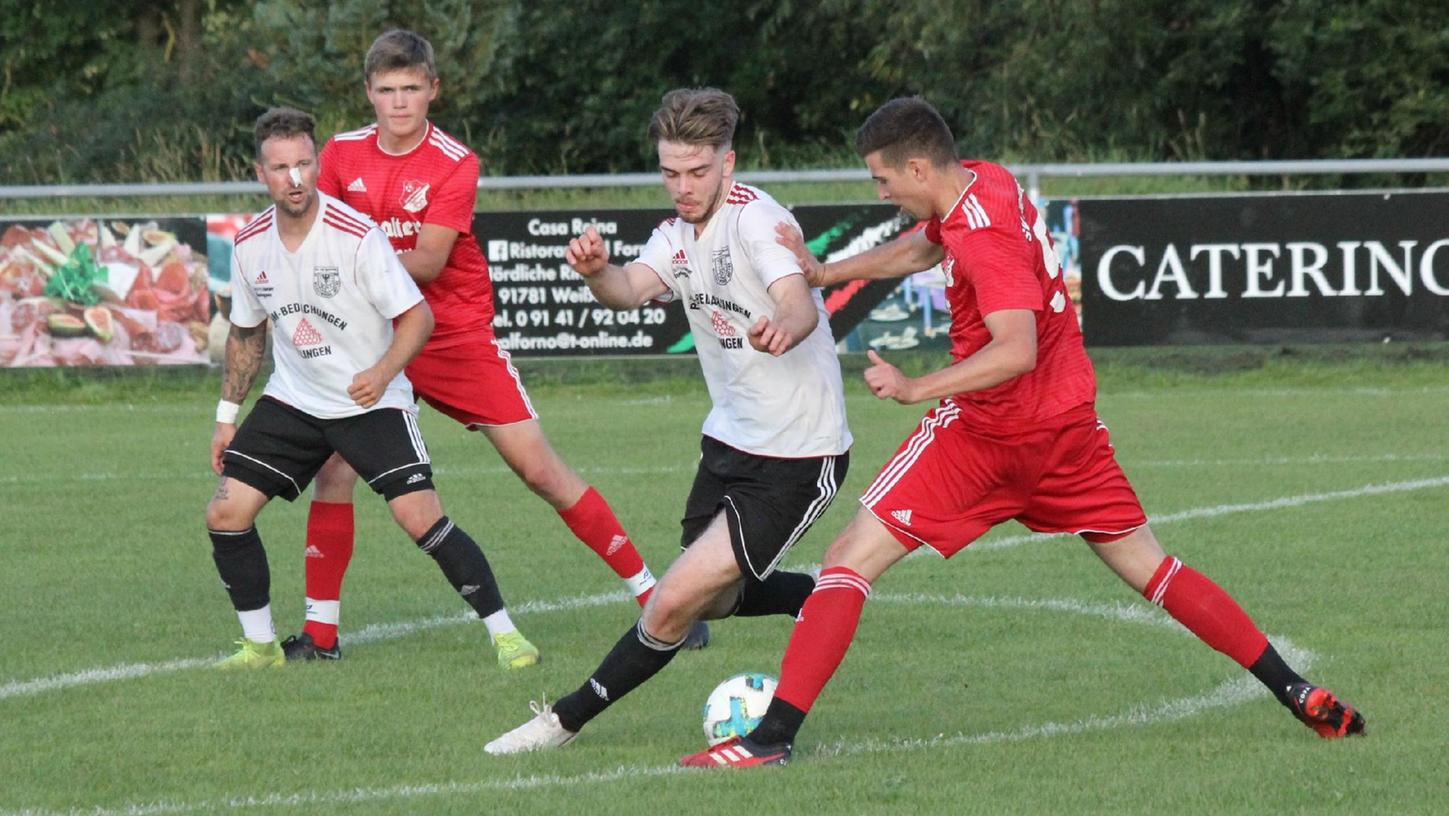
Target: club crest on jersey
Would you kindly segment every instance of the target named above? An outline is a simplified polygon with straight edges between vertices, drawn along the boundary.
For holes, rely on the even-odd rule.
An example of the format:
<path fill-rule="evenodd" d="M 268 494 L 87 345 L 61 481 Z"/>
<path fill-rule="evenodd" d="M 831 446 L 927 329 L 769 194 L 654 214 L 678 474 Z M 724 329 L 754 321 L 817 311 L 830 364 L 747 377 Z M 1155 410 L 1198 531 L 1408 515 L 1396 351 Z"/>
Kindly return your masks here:
<path fill-rule="evenodd" d="M 948 253 L 942 261 L 940 265 L 942 271 L 948 288 L 954 287 L 954 274 L 955 258 Z"/>
<path fill-rule="evenodd" d="M 338 267 L 332 266 L 321 266 L 313 268 L 313 281 L 314 291 L 320 296 L 326 298 L 333 298 L 340 290 L 340 272 Z"/>
<path fill-rule="evenodd" d="M 428 203 L 427 197 L 430 187 L 428 183 L 415 180 L 408 180 L 403 183 L 400 203 L 403 209 L 411 213 L 418 213 L 427 207 Z"/>
<path fill-rule="evenodd" d="M 734 272 L 729 249 L 725 247 L 712 253 L 711 260 L 713 279 L 717 285 L 724 286 L 732 280 Z"/>

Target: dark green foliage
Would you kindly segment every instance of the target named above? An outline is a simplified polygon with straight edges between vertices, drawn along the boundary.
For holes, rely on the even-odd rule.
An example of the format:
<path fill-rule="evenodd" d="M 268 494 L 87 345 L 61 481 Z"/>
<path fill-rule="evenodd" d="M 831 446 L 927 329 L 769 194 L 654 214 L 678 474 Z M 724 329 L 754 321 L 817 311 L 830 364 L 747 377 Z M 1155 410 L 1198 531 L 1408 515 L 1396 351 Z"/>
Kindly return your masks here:
<path fill-rule="evenodd" d="M 80 5 L 8 0 L 0 23 L 0 182 L 19 183 L 246 178 L 250 172 L 249 123 L 267 106 L 286 102 L 314 112 L 324 135 L 371 121 L 360 66 L 371 39 L 392 26 L 414 27 L 434 43 L 443 83 L 434 118 L 481 153 L 485 174 L 642 171 L 655 163 L 643 136 L 648 116 L 665 90 L 683 85 L 716 85 L 735 93 L 745 114 L 735 143 L 745 167 L 851 166 L 850 135 L 869 110 L 894 95 L 919 92 L 934 100 L 954 127 L 965 154 L 1025 161 L 1155 160 L 1431 156 L 1449 146 L 1449 74 L 1441 57 L 1449 43 L 1449 5 L 1403 1 L 1323 2 L 1315 0 L 1058 0 L 862 3 L 845 0 L 754 0 L 711 6 L 680 0 L 629 3 L 497 0 L 173 0 L 161 3 L 105 0 Z"/>

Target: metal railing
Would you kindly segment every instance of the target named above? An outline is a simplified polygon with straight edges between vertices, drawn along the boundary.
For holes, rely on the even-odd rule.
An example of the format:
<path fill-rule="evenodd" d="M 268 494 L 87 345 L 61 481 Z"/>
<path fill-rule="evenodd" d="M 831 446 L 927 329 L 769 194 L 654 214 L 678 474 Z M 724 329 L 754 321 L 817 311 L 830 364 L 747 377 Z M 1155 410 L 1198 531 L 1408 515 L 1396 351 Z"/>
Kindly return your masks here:
<path fill-rule="evenodd" d="M 1090 178 L 1144 176 L 1248 176 L 1281 175 L 1449 173 L 1449 158 L 1407 159 L 1278 160 L 1157 163 L 1017 163 L 1008 167 L 1025 181 L 1033 197 L 1039 195 L 1043 178 Z M 78 198 L 231 195 L 261 194 L 265 191 L 261 183 L 237 182 L 0 186 L 0 200 Z M 539 176 L 480 177 L 479 190 L 509 190 L 583 188 L 645 187 L 659 184 L 658 173 L 629 173 Z M 869 181 L 865 168 L 844 169 L 784 171 L 742 171 L 735 176 L 746 183 L 809 183 Z"/>

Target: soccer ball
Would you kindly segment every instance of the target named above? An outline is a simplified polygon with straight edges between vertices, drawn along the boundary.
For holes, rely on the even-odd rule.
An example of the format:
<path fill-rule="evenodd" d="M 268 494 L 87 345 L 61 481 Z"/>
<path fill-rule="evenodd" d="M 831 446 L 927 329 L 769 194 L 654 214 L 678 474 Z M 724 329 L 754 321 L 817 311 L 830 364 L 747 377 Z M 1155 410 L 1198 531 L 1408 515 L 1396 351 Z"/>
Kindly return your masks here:
<path fill-rule="evenodd" d="M 744 736 L 756 727 L 763 717 L 776 689 L 777 683 L 775 678 L 759 672 L 748 672 L 733 676 L 720 683 L 708 696 L 703 713 L 703 728 L 710 747 L 737 736 Z"/>

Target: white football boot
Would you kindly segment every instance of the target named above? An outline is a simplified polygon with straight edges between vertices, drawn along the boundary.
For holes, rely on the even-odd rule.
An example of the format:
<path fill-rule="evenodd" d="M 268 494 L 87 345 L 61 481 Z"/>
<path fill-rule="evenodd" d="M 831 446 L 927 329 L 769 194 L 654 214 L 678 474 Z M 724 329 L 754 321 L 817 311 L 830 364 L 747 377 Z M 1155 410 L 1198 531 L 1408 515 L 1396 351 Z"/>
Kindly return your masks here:
<path fill-rule="evenodd" d="M 489 742 L 484 747 L 484 752 L 493 755 L 512 754 L 565 746 L 577 737 L 577 732 L 570 732 L 562 726 L 558 717 L 547 703 L 530 702 L 530 707 L 535 716 L 527 722 Z"/>

